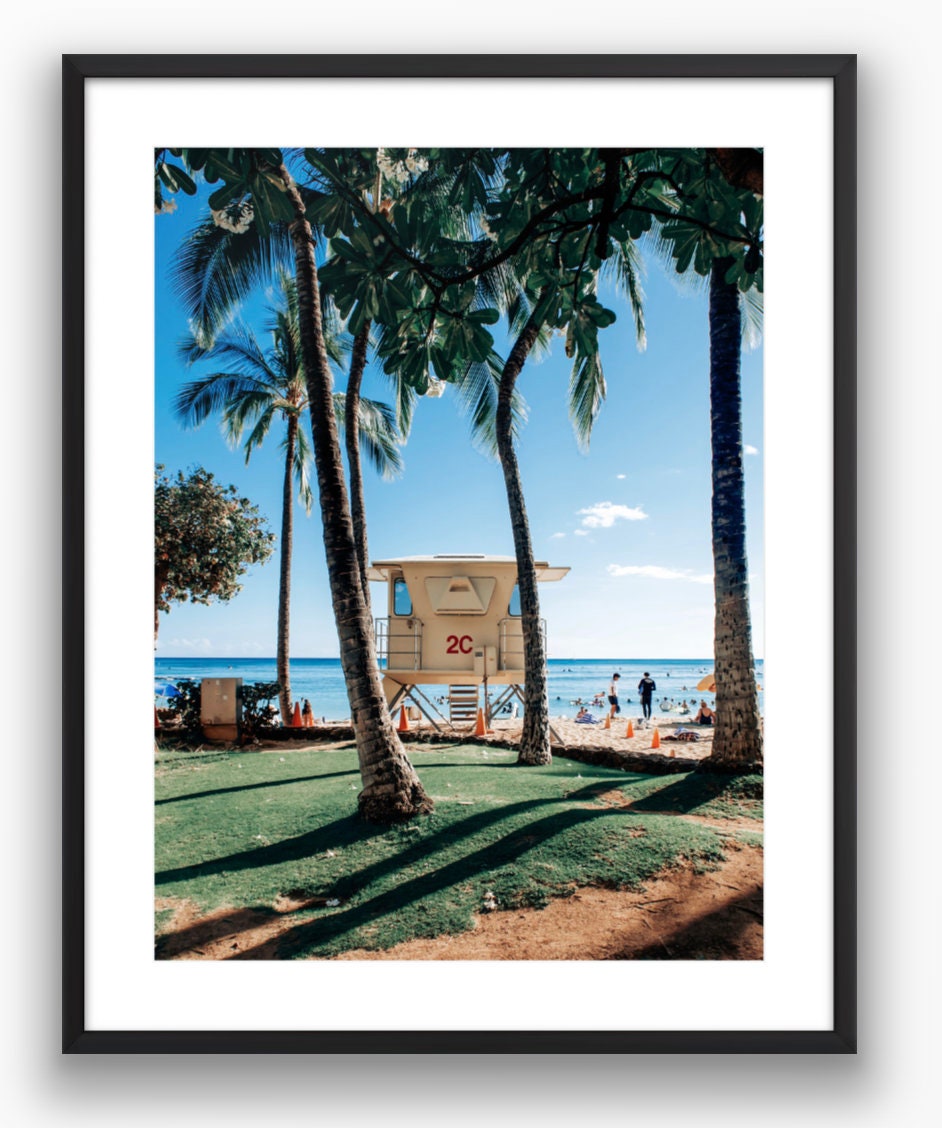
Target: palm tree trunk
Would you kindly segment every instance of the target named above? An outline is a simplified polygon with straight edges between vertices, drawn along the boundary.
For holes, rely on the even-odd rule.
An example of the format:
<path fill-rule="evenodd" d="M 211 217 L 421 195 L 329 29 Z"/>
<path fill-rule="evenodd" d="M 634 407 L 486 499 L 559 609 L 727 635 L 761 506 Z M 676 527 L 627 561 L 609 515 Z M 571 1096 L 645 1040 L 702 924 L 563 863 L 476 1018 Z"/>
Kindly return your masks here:
<path fill-rule="evenodd" d="M 276 675 L 279 686 L 279 703 L 283 726 L 289 726 L 292 720 L 289 651 L 291 564 L 293 549 L 293 478 L 295 451 L 297 442 L 298 415 L 288 414 L 288 425 L 283 493 L 277 648 L 276 665 Z"/>
<path fill-rule="evenodd" d="M 345 399 L 345 435 L 350 487 L 351 514 L 363 595 L 366 601 L 368 613 L 372 615 L 368 581 L 366 577 L 368 562 L 368 553 L 363 480 L 359 440 L 359 415 L 361 383 L 366 363 L 371 322 L 367 320 L 363 327 L 354 339 Z"/>
<path fill-rule="evenodd" d="M 379 678 L 372 627 L 360 577 L 332 395 L 331 377 L 324 344 L 313 236 L 297 186 L 284 164 L 277 169 L 297 217 L 290 228 L 294 248 L 303 365 L 305 370 L 328 575 L 340 646 L 340 652 L 357 747 L 363 788 L 358 798 L 359 815 L 367 820 L 384 823 L 408 820 L 417 814 L 431 810 L 432 805 L 403 750 L 391 720 Z"/>
<path fill-rule="evenodd" d="M 169 571 L 169 565 L 165 565 L 155 568 L 155 590 L 154 631 L 154 639 L 155 647 L 158 639 L 159 625 L 159 611 L 158 607 L 161 592 L 166 582 Z"/>
<path fill-rule="evenodd" d="M 712 755 L 701 764 L 707 770 L 743 771 L 760 769 L 763 757 L 763 737 L 753 659 L 746 556 L 740 373 L 741 329 L 738 287 L 725 281 L 729 259 L 719 259 L 712 266 L 710 289 L 710 360 L 712 468 L 712 523 L 715 599 L 715 625 L 714 648 L 716 689 L 716 716 Z"/>
<path fill-rule="evenodd" d="M 496 433 L 499 456 L 503 471 L 516 553 L 525 663 L 524 712 L 518 764 L 543 765 L 551 762 L 547 673 L 533 550 L 518 464 L 512 438 L 512 399 L 517 378 L 537 337 L 539 327 L 531 318 L 515 342 L 501 375 L 496 416 Z"/>

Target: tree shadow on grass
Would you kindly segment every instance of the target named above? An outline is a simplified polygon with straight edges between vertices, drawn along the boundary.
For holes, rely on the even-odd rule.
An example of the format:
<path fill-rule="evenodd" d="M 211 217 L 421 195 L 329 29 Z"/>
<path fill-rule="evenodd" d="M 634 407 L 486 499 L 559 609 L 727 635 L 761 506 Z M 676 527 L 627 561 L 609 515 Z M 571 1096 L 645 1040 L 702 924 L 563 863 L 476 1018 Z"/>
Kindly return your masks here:
<path fill-rule="evenodd" d="M 691 773 L 676 779 L 670 784 L 653 792 L 647 796 L 634 801 L 631 806 L 633 811 L 652 813 L 689 813 L 723 796 L 729 789 L 729 777 L 698 772 Z"/>
<path fill-rule="evenodd" d="M 339 778 L 346 776 L 359 776 L 359 772 L 356 768 L 348 771 L 329 773 L 318 773 L 305 777 L 298 777 L 274 780 L 257 783 L 187 793 L 162 799 L 155 800 L 155 806 L 195 799 L 210 797 L 231 793 L 282 786 L 290 784 L 310 782 Z"/>
<path fill-rule="evenodd" d="M 354 815 L 333 822 L 310 832 L 261 847 L 186 866 L 159 871 L 154 877 L 157 886 L 213 875 L 269 866 L 310 857 L 330 849 L 360 842 L 386 834 L 390 828 L 364 822 Z M 480 833 L 488 828 L 528 810 L 598 797 L 602 781 L 595 779 L 589 785 L 560 796 L 521 801 L 472 814 L 459 822 L 452 823 L 354 874 L 341 876 L 332 887 L 334 896 L 344 899 L 373 882 L 437 854 L 442 847 Z M 607 813 L 605 808 L 596 813 Z"/>
<path fill-rule="evenodd" d="M 292 958 L 329 943 L 365 925 L 374 924 L 379 918 L 402 910 L 405 906 L 424 900 L 446 889 L 515 863 L 520 858 L 546 841 L 599 816 L 624 817 L 628 812 L 614 812 L 610 809 L 579 808 L 560 811 L 515 829 L 514 833 L 444 866 L 386 890 L 356 906 L 302 923 L 261 944 L 231 956 L 236 960 L 260 960 Z M 404 857 L 400 855 L 355 876 L 362 878 L 365 873 L 379 869 L 403 869 Z M 520 804 L 516 807 L 536 806 L 559 800 L 542 800 L 529 804 Z M 365 882 L 352 877 L 346 881 L 355 882 L 361 890 Z M 371 872 L 370 881 L 379 875 Z"/>
<path fill-rule="evenodd" d="M 155 876 L 155 885 L 160 886 L 207 876 L 275 865 L 285 862 L 295 861 L 322 853 L 328 849 L 361 842 L 384 833 L 384 829 L 346 816 L 307 833 L 264 846 L 199 863 L 160 871 Z"/>

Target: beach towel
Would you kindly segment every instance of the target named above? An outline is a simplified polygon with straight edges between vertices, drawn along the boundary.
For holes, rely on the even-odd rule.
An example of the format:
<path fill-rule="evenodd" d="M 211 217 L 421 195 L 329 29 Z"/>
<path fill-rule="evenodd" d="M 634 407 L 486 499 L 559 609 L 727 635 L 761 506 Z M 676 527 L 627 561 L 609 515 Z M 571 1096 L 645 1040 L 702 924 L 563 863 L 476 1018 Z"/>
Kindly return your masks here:
<path fill-rule="evenodd" d="M 598 723 L 597 719 L 590 715 L 580 718 L 576 717 L 576 723 L 589 724 L 594 724 Z"/>

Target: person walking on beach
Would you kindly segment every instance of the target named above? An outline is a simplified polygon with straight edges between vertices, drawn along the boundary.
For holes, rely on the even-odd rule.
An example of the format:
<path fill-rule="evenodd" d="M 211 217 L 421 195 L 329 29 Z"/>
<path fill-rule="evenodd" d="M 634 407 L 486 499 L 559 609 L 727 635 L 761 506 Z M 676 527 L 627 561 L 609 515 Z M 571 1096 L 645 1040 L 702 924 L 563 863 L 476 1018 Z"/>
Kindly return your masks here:
<path fill-rule="evenodd" d="M 643 713 L 644 718 L 648 721 L 651 717 L 652 707 L 652 697 L 653 693 L 656 688 L 656 684 L 647 670 L 638 685 Z"/>
<path fill-rule="evenodd" d="M 620 707 L 618 701 L 618 681 L 621 677 L 616 671 L 613 676 L 609 689 L 608 697 L 608 701 L 610 705 L 610 718 L 614 718 L 616 713 L 620 712 Z"/>

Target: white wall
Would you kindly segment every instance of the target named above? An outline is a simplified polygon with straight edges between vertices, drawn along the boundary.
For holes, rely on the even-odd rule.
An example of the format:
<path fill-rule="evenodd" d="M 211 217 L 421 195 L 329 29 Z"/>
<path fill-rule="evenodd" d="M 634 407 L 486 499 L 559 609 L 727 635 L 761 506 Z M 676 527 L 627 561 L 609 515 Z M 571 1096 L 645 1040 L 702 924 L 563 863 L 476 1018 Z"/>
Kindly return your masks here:
<path fill-rule="evenodd" d="M 173 2 L 157 7 L 114 2 L 77 6 L 37 0 L 8 9 L 3 74 L 5 176 L 0 177 L 4 226 L 5 393 L 5 606 L 14 619 L 4 649 L 5 715 L 16 725 L 4 748 L 6 866 L 0 960 L 6 981 L 2 1035 L 3 1106 L 17 1125 L 252 1124 L 303 1117 L 359 1125 L 380 1114 L 389 1123 L 523 1118 L 554 1126 L 598 1114 L 668 1125 L 792 1125 L 799 1119 L 860 1126 L 919 1124 L 928 1117 L 939 1042 L 939 904 L 934 827 L 942 757 L 935 721 L 910 718 L 893 689 L 910 672 L 931 670 L 939 621 L 928 580 L 935 577 L 938 394 L 936 205 L 932 191 L 939 178 L 935 36 L 913 0 L 821 3 L 676 0 L 672 5 L 508 5 L 506 0 L 481 0 L 461 8 L 434 0 L 346 5 Z M 644 1059 L 586 1058 L 371 1059 L 63 1058 L 58 1057 L 58 822 L 57 703 L 29 693 L 34 672 L 58 661 L 58 540 L 59 54 L 65 52 L 364 52 L 858 52 L 860 56 L 860 677 L 869 690 L 884 685 L 882 708 L 861 725 L 861 1052 L 856 1058 Z"/>

